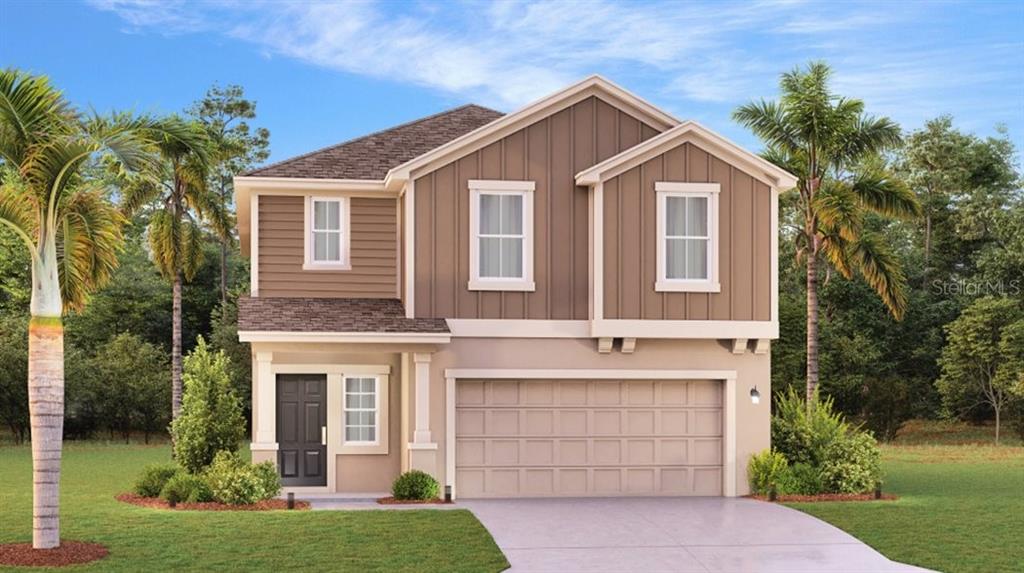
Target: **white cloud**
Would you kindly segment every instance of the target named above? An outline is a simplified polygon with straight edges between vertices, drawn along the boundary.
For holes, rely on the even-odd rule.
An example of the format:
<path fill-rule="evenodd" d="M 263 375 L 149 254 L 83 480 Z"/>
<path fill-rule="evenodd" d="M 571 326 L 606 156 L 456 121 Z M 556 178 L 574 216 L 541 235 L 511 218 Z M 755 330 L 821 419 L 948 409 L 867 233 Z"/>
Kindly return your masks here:
<path fill-rule="evenodd" d="M 917 35 L 918 46 L 906 39 L 928 26 L 927 16 L 937 8 L 920 4 L 889 5 L 884 11 L 856 4 L 769 0 L 749 3 L 687 2 L 624 3 L 602 0 L 573 2 L 505 0 L 489 3 L 467 0 L 459 4 L 346 2 L 289 2 L 214 0 L 202 3 L 146 0 L 90 0 L 93 6 L 119 15 L 128 31 L 166 34 L 213 33 L 251 44 L 270 57 L 286 57 L 331 69 L 422 86 L 500 108 L 512 109 L 591 73 L 601 72 L 629 85 L 638 85 L 683 118 L 695 115 L 682 108 L 716 106 L 722 111 L 750 98 L 774 96 L 778 74 L 810 59 L 827 59 L 836 67 L 836 89 L 867 101 L 869 110 L 915 121 L 933 112 L 958 112 L 958 107 L 976 99 L 970 90 L 1022 80 L 1012 64 L 1019 61 L 1020 44 L 964 48 L 936 34 Z"/>

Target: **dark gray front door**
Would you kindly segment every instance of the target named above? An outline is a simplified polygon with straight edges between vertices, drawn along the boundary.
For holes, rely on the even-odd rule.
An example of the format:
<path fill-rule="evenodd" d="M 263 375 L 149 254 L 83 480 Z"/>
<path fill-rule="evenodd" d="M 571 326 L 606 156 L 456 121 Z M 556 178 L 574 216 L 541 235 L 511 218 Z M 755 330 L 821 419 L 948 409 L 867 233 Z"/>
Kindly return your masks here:
<path fill-rule="evenodd" d="M 283 486 L 326 486 L 326 480 L 326 399 L 326 375 L 288 374 L 278 374 L 277 379 L 277 422 L 278 464 Z"/>

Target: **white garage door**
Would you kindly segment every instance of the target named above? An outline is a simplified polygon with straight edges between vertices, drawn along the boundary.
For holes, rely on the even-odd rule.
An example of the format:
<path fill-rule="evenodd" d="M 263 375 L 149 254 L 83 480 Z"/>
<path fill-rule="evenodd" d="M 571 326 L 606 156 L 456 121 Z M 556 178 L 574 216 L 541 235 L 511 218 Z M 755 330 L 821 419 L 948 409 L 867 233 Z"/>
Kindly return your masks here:
<path fill-rule="evenodd" d="M 722 384 L 715 381 L 695 381 L 459 380 L 456 385 L 456 492 L 461 497 L 624 496 L 631 495 L 722 495 Z"/>

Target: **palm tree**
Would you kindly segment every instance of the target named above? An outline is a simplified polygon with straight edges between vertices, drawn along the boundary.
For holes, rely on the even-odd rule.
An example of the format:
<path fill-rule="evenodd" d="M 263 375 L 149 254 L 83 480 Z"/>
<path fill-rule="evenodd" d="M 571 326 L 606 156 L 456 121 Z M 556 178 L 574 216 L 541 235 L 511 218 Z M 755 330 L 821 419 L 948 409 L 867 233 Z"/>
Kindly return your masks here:
<path fill-rule="evenodd" d="M 901 140 L 899 126 L 887 118 L 878 118 L 865 114 L 862 100 L 839 97 L 829 90 L 831 70 L 824 62 L 813 62 L 804 70 L 798 68 L 782 75 L 780 81 L 781 97 L 779 102 L 761 100 L 741 106 L 733 113 L 734 119 L 752 130 L 766 145 L 765 158 L 798 176 L 797 209 L 800 223 L 796 231 L 798 259 L 806 262 L 807 318 L 807 401 L 810 408 L 818 385 L 818 272 L 823 261 L 849 279 L 856 272 L 874 289 L 895 319 L 901 319 L 907 306 L 906 281 L 897 259 L 884 243 L 884 239 L 864 225 L 869 212 L 891 217 L 917 216 L 921 208 L 911 191 L 889 173 L 881 154 L 898 146 Z"/>
<path fill-rule="evenodd" d="M 175 115 L 161 121 L 171 132 L 185 136 L 164 138 L 156 142 L 161 159 L 160 175 L 157 179 L 141 178 L 130 181 L 125 187 L 122 203 L 125 212 L 130 214 L 147 205 L 157 205 L 150 216 L 147 232 L 152 258 L 162 275 L 172 282 L 172 420 L 179 416 L 182 400 L 182 282 L 191 280 L 203 263 L 204 222 L 209 223 L 219 237 L 230 237 L 230 219 L 219 199 L 206 185 L 210 156 L 211 143 L 204 127 L 197 122 L 186 121 Z"/>
<path fill-rule="evenodd" d="M 11 229 L 31 254 L 31 293 L 28 356 L 28 388 L 33 465 L 33 548 L 41 549 L 59 547 L 59 486 L 64 408 L 63 312 L 84 307 L 90 293 L 108 281 L 115 266 L 121 241 L 122 216 L 107 199 L 103 179 L 90 176 L 103 165 L 123 173 L 144 171 L 155 164 L 151 138 L 158 128 L 147 118 L 83 116 L 44 78 L 9 69 L 0 71 L 0 223 Z"/>

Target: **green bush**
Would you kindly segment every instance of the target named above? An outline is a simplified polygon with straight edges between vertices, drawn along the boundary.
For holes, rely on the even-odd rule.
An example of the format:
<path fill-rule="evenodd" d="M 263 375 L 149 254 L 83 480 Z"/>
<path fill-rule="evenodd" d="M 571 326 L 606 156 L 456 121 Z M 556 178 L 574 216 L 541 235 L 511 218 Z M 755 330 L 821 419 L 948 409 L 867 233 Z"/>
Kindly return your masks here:
<path fill-rule="evenodd" d="M 166 483 L 160 493 L 160 498 L 166 501 L 176 503 L 187 502 L 185 503 L 207 502 L 213 500 L 212 492 L 203 477 L 191 474 L 183 470 L 178 470 Z"/>
<path fill-rule="evenodd" d="M 825 450 L 823 463 L 820 469 L 822 482 L 828 491 L 843 493 L 860 493 L 872 490 L 881 477 L 881 454 L 876 441 L 871 435 L 865 432 L 854 432 L 834 441 Z"/>
<path fill-rule="evenodd" d="M 824 486 L 819 469 L 804 463 L 797 463 L 789 466 L 781 483 L 778 487 L 780 493 L 803 495 L 815 495 L 824 492 Z"/>
<path fill-rule="evenodd" d="M 430 475 L 424 472 L 417 470 L 411 470 L 401 475 L 393 482 L 392 493 L 395 498 L 401 500 L 428 500 L 438 498 L 440 489 L 437 481 Z"/>
<path fill-rule="evenodd" d="M 279 494 L 281 489 L 280 480 L 271 461 L 255 465 L 244 462 L 234 452 L 222 451 L 217 453 L 203 476 L 212 494 L 214 500 L 231 505 L 245 505 L 272 498 Z"/>
<path fill-rule="evenodd" d="M 183 379 L 184 393 L 181 415 L 173 422 L 171 429 L 176 459 L 189 471 L 196 474 L 201 473 L 212 461 L 217 453 L 223 451 L 235 452 L 245 432 L 245 424 L 240 403 L 232 389 L 228 369 L 228 361 L 223 352 L 212 352 L 205 341 L 200 336 L 197 346 L 190 355 L 185 358 Z"/>
<path fill-rule="evenodd" d="M 835 412 L 832 398 L 815 398 L 809 412 L 802 393 L 792 389 L 776 395 L 775 410 L 771 423 L 771 436 L 773 448 L 785 456 L 789 462 L 807 464 L 813 467 L 820 467 L 825 456 L 825 451 L 831 443 L 845 435 L 850 429 L 849 423 L 845 422 L 841 413 Z"/>
<path fill-rule="evenodd" d="M 178 466 L 172 463 L 156 463 L 145 466 L 142 473 L 137 479 L 132 490 L 137 494 L 144 497 L 158 497 L 166 484 L 179 470 Z"/>
<path fill-rule="evenodd" d="M 785 479 L 788 469 L 787 458 L 779 452 L 772 450 L 766 450 L 751 457 L 748 463 L 748 479 L 753 493 L 764 495 L 768 494 L 773 486 L 780 491 L 780 481 Z"/>

